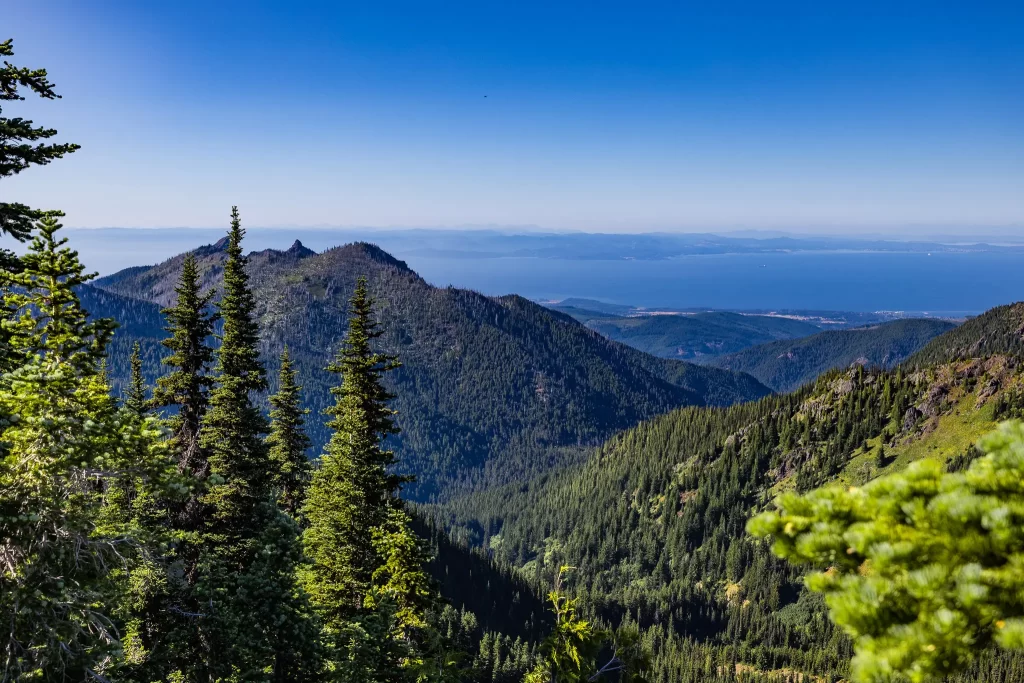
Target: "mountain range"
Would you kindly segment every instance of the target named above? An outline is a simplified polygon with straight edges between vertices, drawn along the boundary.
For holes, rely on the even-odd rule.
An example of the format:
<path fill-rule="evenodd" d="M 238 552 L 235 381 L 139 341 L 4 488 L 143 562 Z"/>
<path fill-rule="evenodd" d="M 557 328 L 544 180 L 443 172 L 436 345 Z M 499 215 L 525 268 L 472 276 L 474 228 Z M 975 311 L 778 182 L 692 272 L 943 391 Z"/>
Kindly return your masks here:
<path fill-rule="evenodd" d="M 491 647 L 524 657 L 546 622 L 539 595 L 562 563 L 576 567 L 573 590 L 604 623 L 636 625 L 654 655 L 654 681 L 728 681 L 738 671 L 772 680 L 800 674 L 831 681 L 844 676 L 851 643 L 829 621 L 822 603 L 802 587 L 800 572 L 773 557 L 764 543 L 745 535 L 745 521 L 782 490 L 805 490 L 834 480 L 853 486 L 924 457 L 940 458 L 951 469 L 962 468 L 976 455 L 972 444 L 997 422 L 1024 411 L 1024 303 L 995 309 L 958 327 L 938 320 L 906 320 L 767 342 L 710 360 L 727 366 L 740 365 L 764 377 L 764 384 L 745 372 L 660 358 L 606 338 L 579 321 L 580 311 L 554 311 L 517 296 L 487 297 L 464 289 L 431 287 L 404 264 L 372 245 L 360 243 L 316 253 L 297 243 L 285 251 L 265 250 L 249 256 L 265 355 L 273 375 L 275 354 L 287 344 L 305 382 L 312 435 L 323 443 L 317 412 L 327 405 L 332 378 L 321 370 L 336 350 L 346 322 L 346 302 L 358 277 L 367 277 L 384 329 L 380 347 L 399 354 L 404 364 L 392 382 L 403 433 L 395 442 L 404 469 L 420 477 L 412 492 L 438 555 L 431 566 L 449 601 L 487 626 Z M 89 310 L 121 320 L 108 368 L 116 383 L 126 375 L 123 358 L 136 339 L 144 348 L 148 374 L 160 372 L 161 307 L 171 302 L 182 255 L 153 266 L 130 268 L 81 289 Z M 197 248 L 206 288 L 216 288 L 221 274 L 223 244 Z M 759 326 L 758 317 L 731 313 L 691 317 L 714 324 Z M 825 372 L 816 378 L 778 369 L 783 358 L 807 373 Z M 996 664 L 971 673 L 988 682 Z M 612 309 L 591 317 L 630 318 Z M 490 681 L 502 681 L 495 663 Z"/>
<path fill-rule="evenodd" d="M 774 391 L 787 392 L 799 387 L 831 369 L 848 367 L 853 364 L 892 367 L 924 347 L 933 338 L 955 327 L 953 322 L 935 318 L 891 318 L 886 314 L 811 311 L 765 314 L 725 311 L 656 311 L 585 299 L 568 299 L 549 305 L 607 337 L 659 357 L 683 359 L 710 366 L 742 371 L 752 375 Z"/>
<path fill-rule="evenodd" d="M 379 345 L 400 357 L 404 366 L 392 378 L 401 433 L 393 442 L 405 470 L 418 477 L 406 494 L 415 500 L 439 499 L 482 486 L 516 480 L 569 462 L 615 432 L 677 407 L 689 405 L 728 405 L 765 396 L 770 391 L 748 374 L 657 358 L 605 338 L 566 316 L 517 296 L 489 297 L 468 290 L 432 287 L 400 261 L 371 244 L 357 243 L 316 253 L 297 242 L 286 251 L 264 250 L 248 256 L 262 339 L 262 350 L 271 378 L 276 375 L 277 355 L 287 345 L 298 369 L 311 415 L 308 428 L 317 448 L 328 438 L 320 414 L 332 401 L 329 391 L 335 378 L 322 370 L 335 353 L 346 328 L 348 302 L 358 277 L 367 277 L 384 333 Z M 89 310 L 123 322 L 108 369 L 116 385 L 126 377 L 126 348 L 137 339 L 141 342 L 150 381 L 160 372 L 160 308 L 172 302 L 183 254 L 153 266 L 133 267 L 98 280 L 83 295 Z M 205 288 L 217 288 L 226 251 L 222 242 L 195 249 Z"/>

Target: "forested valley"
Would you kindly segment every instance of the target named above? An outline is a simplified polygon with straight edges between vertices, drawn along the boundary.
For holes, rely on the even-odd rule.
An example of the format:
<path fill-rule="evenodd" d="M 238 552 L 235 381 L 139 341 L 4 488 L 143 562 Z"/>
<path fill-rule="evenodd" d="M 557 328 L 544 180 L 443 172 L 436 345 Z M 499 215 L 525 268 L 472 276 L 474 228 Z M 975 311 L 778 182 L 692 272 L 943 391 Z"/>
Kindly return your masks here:
<path fill-rule="evenodd" d="M 1024 678 L 1024 426 L 1024 303 L 1000 307 L 938 336 L 940 325 L 886 337 L 903 362 L 842 363 L 791 393 L 775 394 L 750 374 L 656 357 L 603 338 L 570 317 L 515 296 L 492 298 L 461 289 L 432 287 L 401 262 L 370 244 L 354 244 L 317 254 L 301 246 L 246 254 L 241 213 L 232 206 L 222 242 L 96 280 L 61 234 L 61 212 L 0 202 L 0 228 L 23 247 L 0 253 L 0 530 L 3 681 L 284 681 L 509 683 L 751 681 L 1009 681 Z M 0 180 L 80 151 L 75 144 L 54 142 L 57 132 L 21 118 L 0 118 Z M 58 97 L 45 71 L 5 63 L 0 72 L 0 111 L 28 96 Z M 0 54 L 14 59 L 9 39 Z"/>

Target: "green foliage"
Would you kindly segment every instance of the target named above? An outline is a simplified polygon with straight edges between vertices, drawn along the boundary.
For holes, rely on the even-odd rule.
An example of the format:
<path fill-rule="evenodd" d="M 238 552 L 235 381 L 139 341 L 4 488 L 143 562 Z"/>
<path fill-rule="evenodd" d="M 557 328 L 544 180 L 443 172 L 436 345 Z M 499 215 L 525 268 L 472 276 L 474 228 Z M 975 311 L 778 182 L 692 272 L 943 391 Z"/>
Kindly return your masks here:
<path fill-rule="evenodd" d="M 298 516 L 301 502 L 305 497 L 306 489 L 312 470 L 307 454 L 311 444 L 303 429 L 304 417 L 310 410 L 302 408 L 301 389 L 296 382 L 297 372 L 293 366 L 286 346 L 280 357 L 280 367 L 277 393 L 270 397 L 270 433 L 267 438 L 270 459 L 274 462 L 278 475 L 276 483 L 279 502 L 283 509 L 294 517 Z"/>
<path fill-rule="evenodd" d="M 122 576 L 147 563 L 146 539 L 127 518 L 110 514 L 109 507 L 130 478 L 156 483 L 168 473 L 168 461 L 156 443 L 154 426 L 119 412 L 100 370 L 104 351 L 115 324 L 109 320 L 89 320 L 74 291 L 91 277 L 57 234 L 60 226 L 53 214 L 43 216 L 19 273 L 1 272 L 5 306 L 11 315 L 8 359 L 21 359 L 5 367 L 0 383 L 0 408 L 3 447 L 0 468 L 0 519 L 3 565 L 0 571 L 0 609 L 7 632 L 4 642 L 5 677 L 21 680 L 87 680 L 115 667 L 122 653 L 117 619 Z"/>
<path fill-rule="evenodd" d="M 139 417 L 143 417 L 148 412 L 148 402 L 146 382 L 143 376 L 140 344 L 136 341 L 133 346 L 130 361 L 130 377 L 126 393 L 123 400 L 125 408 Z"/>
<path fill-rule="evenodd" d="M 611 657 L 602 665 L 598 665 L 598 658 L 611 634 L 595 628 L 589 621 L 580 618 L 578 614 L 578 598 L 573 598 L 564 593 L 563 582 L 566 575 L 573 567 L 561 566 L 556 576 L 554 587 L 548 596 L 555 619 L 553 631 L 543 644 L 541 661 L 524 679 L 524 683 L 576 683 L 594 681 L 613 676 L 624 683 L 641 683 L 645 681 L 644 674 L 649 666 L 644 652 L 638 647 L 636 633 L 626 628 L 616 639 Z"/>
<path fill-rule="evenodd" d="M 258 357 L 258 329 L 252 314 L 255 304 L 245 271 L 246 261 L 241 248 L 243 234 L 237 209 L 233 207 L 227 248 L 228 256 L 224 269 L 224 292 L 217 306 L 222 328 L 213 376 L 214 388 L 209 397 L 209 408 L 203 419 L 199 446 L 207 455 L 210 481 L 202 501 L 208 510 L 207 540 L 230 558 L 237 551 L 245 558 L 251 551 L 250 547 L 268 520 L 256 513 L 271 497 L 275 473 L 262 437 L 268 430 L 267 421 L 252 400 L 252 395 L 267 388 L 264 369 Z"/>
<path fill-rule="evenodd" d="M 194 256 L 188 255 L 183 261 L 177 285 L 174 290 L 177 296 L 174 305 L 163 310 L 168 326 L 165 330 L 171 335 L 161 343 L 171 351 L 161 362 L 173 369 L 157 380 L 152 402 L 154 408 L 175 408 L 167 424 L 172 433 L 172 447 L 176 451 L 180 471 L 201 479 L 208 475 L 208 462 L 199 442 L 201 424 L 206 412 L 213 379 L 208 373 L 213 357 L 213 350 L 209 343 L 216 317 L 208 306 L 213 295 L 201 293 L 198 270 Z M 182 514 L 190 518 L 188 526 L 195 527 L 198 504 L 194 497 Z"/>
<path fill-rule="evenodd" d="M 752 534 L 775 537 L 775 553 L 794 562 L 828 568 L 808 576 L 808 587 L 825 595 L 833 619 L 855 638 L 857 652 L 850 671 L 856 681 L 910 680 L 917 683 L 939 679 L 966 666 L 981 651 L 995 643 L 1008 648 L 1024 648 L 1024 604 L 1019 589 L 1024 577 L 1024 425 L 1007 423 L 979 444 L 985 454 L 962 473 L 945 473 L 937 462 L 926 460 L 912 464 L 905 472 L 876 479 L 862 487 L 826 487 L 802 496 L 787 494 L 777 501 L 778 511 L 764 513 L 749 522 Z"/>
<path fill-rule="evenodd" d="M 224 272 L 224 292 L 216 307 L 223 325 L 214 373 L 214 385 L 200 435 L 200 448 L 208 454 L 209 476 L 201 502 L 204 514 L 200 540 L 200 571 L 195 587 L 196 597 L 207 615 L 198 621 L 199 636 L 206 641 L 206 659 L 197 670 L 226 679 L 234 675 L 246 680 L 296 681 L 311 677 L 318 671 L 316 629 L 304 597 L 297 587 L 295 572 L 302 559 L 297 524 L 277 507 L 274 484 L 280 477 L 277 463 L 271 459 L 263 437 L 269 426 L 252 399 L 254 393 L 266 389 L 265 372 L 258 355 L 258 329 L 253 316 L 254 303 L 241 246 L 243 235 L 237 208 L 233 207 Z"/>
<path fill-rule="evenodd" d="M 872 458 L 884 446 L 887 472 L 899 470 L 916 458 L 954 459 L 965 452 L 958 432 L 989 424 L 993 405 L 1020 383 L 1020 368 L 1010 359 L 994 357 L 912 372 L 859 368 L 825 375 L 799 392 L 726 408 L 684 408 L 622 433 L 594 451 L 586 463 L 516 485 L 503 487 L 427 509 L 461 541 L 481 547 L 498 561 L 517 567 L 521 577 L 535 586 L 550 585 L 560 564 L 570 561 L 577 565 L 575 593 L 600 621 L 616 627 L 633 623 L 652 655 L 651 680 L 662 682 L 727 680 L 738 672 L 783 677 L 787 671 L 834 680 L 846 677 L 853 643 L 828 617 L 825 601 L 804 590 L 801 569 L 773 556 L 768 546 L 747 536 L 745 526 L 751 515 L 784 490 L 808 490 L 839 477 L 858 484 L 877 473 Z M 998 680 L 998 670 L 981 667 L 979 676 Z M 863 462 L 867 468 L 849 471 L 853 462 Z"/>
<path fill-rule="evenodd" d="M 830 370 L 860 364 L 890 368 L 906 359 L 939 335 L 954 329 L 953 323 L 932 319 L 904 319 L 863 328 L 827 331 L 791 341 L 773 341 L 710 360 L 713 366 L 749 373 L 774 390 L 782 392 L 793 391 Z"/>
<path fill-rule="evenodd" d="M 380 334 L 371 314 L 371 303 L 364 284 L 361 280 L 351 303 L 350 329 L 337 360 L 328 369 L 342 377 L 334 392 L 338 400 L 329 413 L 332 419 L 327 424 L 335 431 L 313 475 L 303 512 L 308 525 L 304 533 L 305 551 L 311 562 L 305 577 L 305 587 L 328 627 L 334 626 L 361 610 L 379 560 L 373 546 L 373 531 L 383 525 L 398 482 L 386 469 L 394 462 L 394 454 L 382 444 L 385 437 L 396 432 L 388 402 L 391 397 L 380 383 L 379 375 L 397 368 L 394 357 L 372 351 L 369 342 Z"/>
<path fill-rule="evenodd" d="M 936 338 L 908 360 L 907 364 L 922 367 L 931 366 L 969 358 L 975 358 L 1001 354 L 1017 357 L 1024 357 L 1024 335 L 1020 332 L 1024 326 L 1024 301 L 994 308 L 980 315 L 970 319 L 957 328 Z"/>
<path fill-rule="evenodd" d="M 448 657 L 437 658 L 425 650 L 429 628 L 427 613 L 435 599 L 425 568 L 426 552 L 396 494 L 403 479 L 388 471 L 395 462 L 394 453 L 385 446 L 385 438 L 398 432 L 389 403 L 393 396 L 381 384 L 381 376 L 400 367 L 395 357 L 374 351 L 370 343 L 381 336 L 364 279 L 360 279 L 350 303 L 349 329 L 337 359 L 328 369 L 340 376 L 341 384 L 334 389 L 337 404 L 328 411 L 334 433 L 313 476 L 302 514 L 307 524 L 303 539 L 309 563 L 302 571 L 302 582 L 323 622 L 332 679 L 347 681 L 383 681 L 415 680 L 430 670 L 443 678 Z"/>
<path fill-rule="evenodd" d="M 415 501 L 446 498 L 487 486 L 519 481 L 579 458 L 582 453 L 617 431 L 681 405 L 724 405 L 765 395 L 768 390 L 748 376 L 651 356 L 605 339 L 564 316 L 516 296 L 493 298 L 466 290 L 432 287 L 404 264 L 369 244 L 353 244 L 316 254 L 298 244 L 285 251 L 266 250 L 249 255 L 249 272 L 258 310 L 267 367 L 276 375 L 278 353 L 287 345 L 308 408 L 317 416 L 332 405 L 332 380 L 322 370 L 341 341 L 349 317 L 347 300 L 355 290 L 357 274 L 367 275 L 367 289 L 379 303 L 380 345 L 401 356 L 403 368 L 388 374 L 384 384 L 394 395 L 401 434 L 389 440 L 405 471 L 418 477 L 402 494 Z M 181 268 L 181 256 L 156 266 L 130 269 L 100 281 L 112 296 L 118 293 L 167 305 L 173 296 L 171 284 Z M 204 288 L 214 289 L 222 277 L 226 242 L 194 250 Z M 332 432 L 318 420 L 306 425 L 315 452 L 322 451 Z M 125 326 L 146 312 L 125 307 Z M 125 369 L 111 366 L 115 383 L 128 375 Z"/>
<path fill-rule="evenodd" d="M 213 380 L 207 373 L 214 356 L 209 343 L 215 316 L 208 309 L 209 297 L 200 294 L 195 259 L 185 259 L 177 286 L 177 302 L 165 310 L 168 336 L 161 344 L 172 352 L 162 360 L 172 370 L 158 379 L 147 409 L 169 409 L 170 416 L 162 420 L 170 438 L 166 442 L 182 480 L 182 493 L 154 501 L 154 507 L 164 510 L 164 519 L 151 521 L 167 539 L 166 548 L 157 566 L 152 568 L 151 578 L 131 602 L 126 619 L 132 626 L 130 655 L 124 676 L 130 680 L 147 681 L 163 679 L 202 667 L 205 661 L 205 641 L 195 637 L 197 621 L 205 616 L 196 588 L 201 572 L 202 527 L 205 515 L 201 497 L 209 469 L 205 450 L 200 447 L 200 433 L 208 402 L 208 393 Z M 137 380 L 129 383 L 130 404 L 134 404 L 145 392 L 139 392 Z"/>
<path fill-rule="evenodd" d="M 79 149 L 79 144 L 54 144 L 45 142 L 57 134 L 57 130 L 34 126 L 30 120 L 0 116 L 0 180 L 17 174 L 35 165 L 45 165 Z M 22 88 L 44 99 L 56 99 L 60 97 L 54 90 L 54 86 L 48 79 L 46 69 L 31 69 L 15 66 L 5 60 L 0 70 L 0 103 L 23 100 Z M 28 240 L 34 224 L 48 213 L 19 203 L 0 202 L 0 234 L 7 234 L 20 241 Z M 16 266 L 16 260 L 11 252 L 3 249 L 0 253 L 0 260 L 5 268 Z M 13 41 L 9 39 L 0 43 L 0 56 L 8 57 L 13 55 Z"/>

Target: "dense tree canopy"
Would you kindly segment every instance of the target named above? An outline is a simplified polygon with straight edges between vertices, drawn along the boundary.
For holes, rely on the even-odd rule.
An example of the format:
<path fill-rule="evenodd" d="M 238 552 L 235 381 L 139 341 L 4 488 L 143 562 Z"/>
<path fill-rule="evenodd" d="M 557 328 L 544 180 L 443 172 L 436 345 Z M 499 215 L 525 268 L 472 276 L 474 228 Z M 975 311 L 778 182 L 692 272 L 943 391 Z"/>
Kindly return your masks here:
<path fill-rule="evenodd" d="M 163 367 L 149 400 L 145 374 L 155 366 L 159 315 L 134 299 L 115 302 L 148 336 L 137 345 L 112 345 L 113 321 L 89 315 L 82 301 L 108 302 L 60 236 L 56 214 L 4 203 L 1 229 L 30 243 L 27 255 L 0 262 L 0 604 L 4 680 L 90 681 L 422 683 L 723 682 L 756 677 L 771 680 L 961 680 L 1004 683 L 1023 674 L 1024 427 L 1012 422 L 973 446 L 997 421 L 1024 414 L 1019 307 L 999 309 L 935 341 L 904 368 L 834 370 L 789 396 L 770 395 L 748 376 L 657 359 L 603 339 L 571 320 L 522 299 L 432 288 L 401 263 L 368 244 L 315 255 L 301 248 L 245 256 L 238 210 L 223 242 L 107 282 L 154 293 L 166 307 Z M 55 133 L 19 119 L 0 119 L 0 179 L 75 150 L 47 142 Z M 46 73 L 6 65 L 0 74 L 2 101 L 17 100 L 19 88 L 54 98 Z M 444 504 L 411 508 L 401 498 L 410 453 Z M 261 358 L 295 329 L 303 352 L 282 354 L 272 397 Z M 331 403 L 326 424 L 306 418 L 298 371 Z M 729 405 L 746 396 L 761 399 L 728 407 L 688 406 L 643 422 L 591 450 L 588 444 L 664 410 L 693 403 Z M 330 435 L 317 464 L 306 463 L 307 427 Z M 774 537 L 779 558 L 745 530 L 750 517 L 778 498 L 777 509 L 754 519 L 751 530 Z M 118 393 L 106 381 L 109 350 L 124 379 Z M 538 595 L 551 586 L 552 614 L 544 614 Z M 404 367 L 391 352 L 398 348 L 414 359 Z M 812 565 L 807 591 L 798 564 Z M 317 351 L 334 354 L 325 374 Z M 567 562 L 575 565 L 572 585 L 563 582 Z"/>
<path fill-rule="evenodd" d="M 861 487 L 826 487 L 802 496 L 788 493 L 777 501 L 778 510 L 761 514 L 749 523 L 752 533 L 775 538 L 775 553 L 794 562 L 824 568 L 808 576 L 808 587 L 825 595 L 832 618 L 855 638 L 857 653 L 850 670 L 855 680 L 865 683 L 905 679 L 918 683 L 936 680 L 961 669 L 993 643 L 1016 650 L 1024 647 L 1024 476 L 1024 425 L 1009 422 L 981 442 L 985 455 L 973 462 L 965 472 L 946 473 L 938 462 L 927 460 L 912 464 L 906 471 L 876 479 Z"/>

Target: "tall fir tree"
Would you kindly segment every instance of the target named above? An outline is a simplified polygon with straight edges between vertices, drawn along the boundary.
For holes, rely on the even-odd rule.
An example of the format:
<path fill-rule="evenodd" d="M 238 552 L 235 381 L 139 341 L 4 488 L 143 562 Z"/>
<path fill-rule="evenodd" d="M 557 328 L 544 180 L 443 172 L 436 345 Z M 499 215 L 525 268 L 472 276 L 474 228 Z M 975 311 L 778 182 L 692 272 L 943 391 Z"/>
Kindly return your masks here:
<path fill-rule="evenodd" d="M 309 525 L 304 534 L 306 552 L 312 563 L 307 583 L 310 594 L 329 625 L 340 623 L 360 610 L 369 589 L 378 560 L 373 548 L 373 529 L 382 525 L 386 519 L 389 500 L 399 484 L 387 470 L 395 461 L 393 452 L 386 447 L 385 438 L 398 433 L 388 402 L 394 397 L 381 385 L 381 375 L 398 367 L 395 356 L 374 352 L 371 341 L 381 335 L 378 326 L 372 316 L 372 304 L 367 291 L 365 279 L 360 279 L 350 303 L 349 329 L 336 360 L 327 369 L 339 375 L 340 383 L 331 389 L 337 402 L 325 412 L 332 418 L 326 423 L 333 433 L 312 479 L 304 510 Z"/>
<path fill-rule="evenodd" d="M 209 373 L 213 360 L 212 337 L 216 316 L 210 305 L 213 293 L 201 291 L 199 267 L 192 253 L 184 257 L 174 305 L 163 310 L 169 335 L 162 343 L 171 353 L 162 360 L 171 371 L 157 379 L 148 408 L 168 410 L 164 422 L 171 435 L 167 443 L 187 488 L 185 495 L 169 497 L 161 503 L 167 510 L 166 530 L 171 542 L 166 563 L 168 570 L 162 589 L 151 593 L 137 603 L 132 616 L 139 622 L 137 651 L 145 654 L 134 657 L 136 668 L 129 676 L 133 681 L 161 680 L 181 675 L 201 659 L 203 647 L 195 638 L 196 626 L 203 614 L 196 587 L 200 577 L 202 553 L 202 526 L 206 513 L 201 498 L 209 471 L 208 458 L 199 441 L 213 380 Z"/>
<path fill-rule="evenodd" d="M 158 430 L 138 421 L 122 419 L 99 368 L 115 324 L 109 320 L 89 320 L 74 290 L 90 279 L 73 251 L 56 235 L 61 226 L 53 214 L 43 216 L 20 273 L 2 272 L 5 304 L 16 313 L 9 342 L 26 363 L 0 376 L 0 410 L 5 416 L 0 474 L 0 533 L 4 566 L 0 572 L 0 614 L 4 614 L 4 678 L 8 680 L 95 681 L 116 666 L 122 652 L 115 612 L 121 600 L 119 572 L 130 571 L 147 549 L 129 526 L 103 514 L 105 490 L 125 476 L 159 476 L 170 465 L 157 443 Z"/>
<path fill-rule="evenodd" d="M 209 305 L 214 293 L 201 291 L 199 269 L 194 254 L 185 254 L 178 284 L 175 289 L 177 297 L 174 305 L 162 311 L 168 323 L 166 330 L 170 336 L 161 343 L 172 352 L 161 361 L 172 370 L 158 379 L 153 393 L 152 406 L 156 408 L 173 408 L 174 412 L 167 422 L 172 435 L 171 441 L 182 472 L 198 479 L 204 479 L 209 472 L 207 458 L 200 445 L 200 432 L 209 401 L 209 392 L 214 380 L 208 373 L 214 357 L 211 342 L 216 316 Z M 197 516 L 196 503 L 192 503 L 192 514 Z"/>
<path fill-rule="evenodd" d="M 210 389 L 214 381 L 209 372 L 213 357 L 213 349 L 210 344 L 216 317 L 209 305 L 214 293 L 201 291 L 199 268 L 194 255 L 190 253 L 184 257 L 179 282 L 175 289 L 177 297 L 174 305 L 162 311 L 169 325 L 166 329 L 170 336 L 161 343 L 172 352 L 162 362 L 173 370 L 157 380 L 151 403 L 154 408 L 171 408 L 172 412 L 166 423 L 171 433 L 170 446 L 177 460 L 179 472 L 192 479 L 193 490 L 186 500 L 174 506 L 172 524 L 179 537 L 179 548 L 184 580 L 190 585 L 196 582 L 199 557 L 198 534 L 205 515 L 201 499 L 202 487 L 209 474 L 208 457 L 200 441 L 201 430 L 208 406 Z M 182 611 L 191 613 L 195 610 L 181 607 Z"/>
<path fill-rule="evenodd" d="M 397 494 L 403 479 L 390 471 L 396 460 L 385 439 L 398 433 L 388 402 L 394 397 L 382 385 L 382 375 L 399 367 L 396 357 L 373 350 L 372 342 L 382 334 L 374 316 L 365 278 L 360 278 L 350 304 L 349 329 L 336 360 L 327 368 L 340 376 L 340 384 L 332 389 L 337 401 L 328 411 L 332 435 L 311 482 L 303 513 L 307 526 L 303 539 L 309 562 L 300 576 L 322 619 L 332 678 L 341 681 L 374 681 L 431 680 L 422 650 L 431 594 L 423 565 L 425 557 L 422 541 L 410 530 L 410 521 Z"/>
<path fill-rule="evenodd" d="M 233 207 L 223 272 L 223 293 L 216 307 L 223 325 L 214 370 L 215 387 L 210 396 L 209 410 L 205 417 L 200 442 L 208 457 L 210 472 L 215 478 L 203 499 L 211 512 L 207 529 L 207 542 L 219 546 L 220 551 L 248 556 L 251 544 L 258 536 L 264 520 L 254 518 L 252 512 L 270 496 L 274 473 L 262 436 L 268 431 L 267 421 L 252 400 L 252 393 L 266 390 L 267 384 L 264 368 L 259 358 L 259 331 L 254 315 L 255 303 L 245 268 L 247 264 L 241 245 L 244 234 L 237 209 Z"/>
<path fill-rule="evenodd" d="M 12 118 L 3 114 L 7 103 L 25 100 L 24 90 L 45 100 L 59 99 L 45 69 L 30 69 L 13 65 L 5 59 L 0 69 L 0 181 L 10 178 L 34 166 L 45 165 L 77 150 L 80 146 L 73 144 L 53 144 L 46 142 L 58 132 L 50 128 L 35 127 L 32 121 L 18 117 Z M 34 223 L 47 215 L 44 211 L 15 202 L 0 201 L 0 235 L 7 235 L 20 242 L 28 241 Z M 0 348 L 0 371 L 8 371 L 26 360 L 12 349 L 9 323 L 18 312 L 4 303 L 0 308 Z M 17 272 L 22 268 L 21 261 L 13 251 L 0 247 L 0 271 Z M 0 57 L 12 57 L 14 52 L 12 39 L 0 41 Z M 60 212 L 49 212 L 51 216 L 57 217 Z"/>
<path fill-rule="evenodd" d="M 311 442 L 304 430 L 304 417 L 309 411 L 301 407 L 301 388 L 296 382 L 297 372 L 294 368 L 286 346 L 280 357 L 278 392 L 269 398 L 271 407 L 270 416 L 271 422 L 270 433 L 267 439 L 270 457 L 274 464 L 277 472 L 276 486 L 281 507 L 294 518 L 298 518 L 298 512 L 305 495 L 312 467 L 307 455 Z"/>
<path fill-rule="evenodd" d="M 35 165 L 45 165 L 79 149 L 79 145 L 66 143 L 55 144 L 47 142 L 57 134 L 56 130 L 43 127 L 36 127 L 30 119 L 0 117 L 0 180 L 13 176 Z M 3 103 L 24 100 L 23 88 L 43 99 L 59 99 L 45 69 L 32 69 L 15 66 L 5 60 L 0 68 L 0 115 L 3 111 Z M 42 219 L 46 212 L 18 203 L 0 201 L 0 234 L 6 234 L 22 242 L 29 238 L 34 222 Z M 10 250 L 0 250 L 0 267 L 17 269 L 17 259 Z M 13 41 L 9 39 L 0 43 L 0 57 L 13 56 Z"/>
<path fill-rule="evenodd" d="M 259 358 L 259 333 L 242 244 L 244 234 L 237 209 L 233 206 L 223 274 L 223 291 L 218 307 L 223 326 L 216 355 L 215 381 L 200 441 L 208 457 L 210 474 L 203 502 L 206 513 L 202 530 L 203 564 L 197 591 L 208 613 L 197 625 L 206 651 L 199 671 L 216 678 L 240 677 L 244 680 L 298 681 L 312 677 L 317 670 L 316 627 L 306 601 L 296 583 L 296 567 L 302 559 L 298 525 L 277 506 L 274 486 L 280 475 L 262 436 L 269 430 L 267 422 L 252 397 L 267 388 L 265 370 Z"/>
<path fill-rule="evenodd" d="M 147 388 L 143 373 L 140 344 L 137 340 L 133 345 L 130 361 L 130 375 L 123 402 L 125 408 L 133 414 L 141 418 L 147 414 L 148 408 Z"/>

